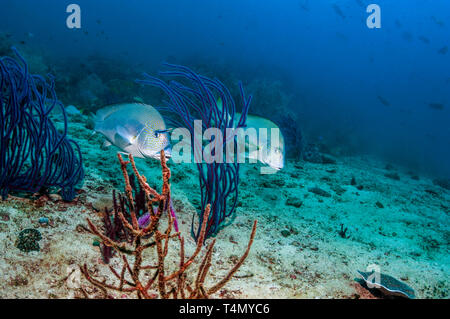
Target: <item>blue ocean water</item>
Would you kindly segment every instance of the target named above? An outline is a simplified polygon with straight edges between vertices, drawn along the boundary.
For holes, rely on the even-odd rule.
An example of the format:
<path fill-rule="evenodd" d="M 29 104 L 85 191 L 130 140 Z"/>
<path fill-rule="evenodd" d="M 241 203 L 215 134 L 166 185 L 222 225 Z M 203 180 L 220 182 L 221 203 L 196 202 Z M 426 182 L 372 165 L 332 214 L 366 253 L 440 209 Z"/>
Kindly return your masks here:
<path fill-rule="evenodd" d="M 20 40 L 25 39 L 28 45 L 42 48 L 55 59 L 64 59 L 67 65 L 71 58 L 80 59 L 96 54 L 115 58 L 140 66 L 141 72 L 157 70 L 163 61 L 172 59 L 181 61 L 187 58 L 224 63 L 245 81 L 256 75 L 282 79 L 292 97 L 288 106 L 291 111 L 299 114 L 303 126 L 315 136 L 333 140 L 337 136 L 346 135 L 346 142 L 351 142 L 353 149 L 368 152 L 422 171 L 440 175 L 450 175 L 450 59 L 444 48 L 449 46 L 449 26 L 450 6 L 447 1 L 376 1 L 381 8 L 381 29 L 369 29 L 366 24 L 368 1 L 361 0 L 335 1 L 255 1 L 143 1 L 139 0 L 123 1 L 77 1 L 82 10 L 82 29 L 69 29 L 65 26 L 67 1 L 2 0 L 0 30 L 10 33 Z M 443 105 L 443 109 L 430 108 L 431 103 Z M 258 109 L 257 99 L 252 106 L 253 111 Z"/>
<path fill-rule="evenodd" d="M 141 103 L 160 106 L 168 95 L 136 82 L 167 68 L 164 62 L 186 65 L 199 74 L 218 79 L 229 89 L 231 98 L 239 100 L 241 80 L 246 94 L 254 96 L 248 113 L 272 121 L 282 129 L 285 145 L 285 166 L 272 175 L 259 174 L 261 165 L 241 165 L 240 178 L 219 185 L 239 185 L 223 202 L 232 201 L 233 212 L 212 236 L 217 236 L 217 251 L 225 262 L 236 261 L 235 248 L 245 246 L 254 219 L 258 219 L 257 237 L 235 290 L 222 292 L 220 297 L 259 297 L 352 298 L 367 297 L 366 291 L 353 285 L 357 269 L 368 275 L 373 264 L 381 265 L 386 283 L 425 298 L 449 298 L 450 190 L 450 2 L 446 0 L 294 0 L 273 1 L 163 0 L 0 0 L 0 56 L 14 56 L 14 46 L 27 62 L 31 73 L 54 75 L 56 95 L 66 107 L 68 134 L 80 147 L 84 173 L 78 172 L 67 198 L 40 192 L 26 195 L 10 191 L 14 197 L 0 203 L 0 236 L 19 233 L 31 227 L 42 230 L 43 250 L 32 244 L 32 255 L 22 255 L 5 239 L 5 268 L 12 274 L 17 260 L 37 257 L 53 261 L 53 254 L 96 265 L 117 256 L 112 253 L 101 262 L 96 248 L 103 243 L 82 241 L 78 226 L 86 224 L 85 217 L 99 219 L 99 212 L 113 210 L 111 192 L 124 190 L 117 160 L 118 143 L 108 148 L 95 125 L 95 112 L 109 105 L 128 103 L 117 118 L 140 118 Z M 170 213 L 177 211 L 179 229 L 193 242 L 199 237 L 191 223 L 201 216 L 204 190 L 199 190 L 199 174 L 195 165 L 174 164 L 173 157 L 169 164 L 172 174 Z M 160 166 L 153 158 L 136 160 L 138 168 L 152 187 L 160 188 Z M 0 297 L 29 296 L 18 284 L 0 288 Z M 72 3 L 81 9 L 79 27 L 70 27 L 71 12 L 65 11 Z M 56 128 L 63 132 L 63 116 L 51 113 Z M 60 286 L 54 294 L 64 298 L 72 295 Z M 380 14 L 371 20 L 370 4 L 376 4 Z M 45 158 L 60 170 L 59 156 Z M 66 160 L 68 173 L 81 162 Z M 73 252 L 72 242 L 78 242 L 84 255 Z M 25 207 L 29 218 L 23 223 L 21 207 Z M 158 127 L 155 137 L 171 130 Z M 51 246 L 62 237 L 68 241 L 63 244 Z M 63 265 L 74 262 L 66 258 L 57 261 Z M 148 218 L 143 208 L 139 223 Z M 371 28 L 370 21 L 380 22 L 379 27 Z M 116 130 L 120 125 L 115 122 L 109 126 Z M 54 194 L 61 190 L 52 184 Z"/>

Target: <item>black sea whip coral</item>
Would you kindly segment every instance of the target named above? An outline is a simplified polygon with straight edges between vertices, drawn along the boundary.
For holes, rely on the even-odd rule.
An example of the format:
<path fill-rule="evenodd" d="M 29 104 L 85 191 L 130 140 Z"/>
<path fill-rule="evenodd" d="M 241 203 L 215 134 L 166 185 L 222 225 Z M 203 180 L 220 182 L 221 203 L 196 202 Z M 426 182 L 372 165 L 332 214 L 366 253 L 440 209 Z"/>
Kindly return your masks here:
<path fill-rule="evenodd" d="M 227 145 L 227 128 L 240 128 L 245 126 L 248 112 L 252 97 L 246 97 L 241 83 L 240 90 L 242 102 L 241 117 L 235 122 L 236 110 L 236 104 L 227 87 L 217 79 L 213 79 L 197 74 L 187 67 L 169 64 L 165 64 L 171 71 L 160 72 L 161 75 L 179 79 L 181 82 L 172 80 L 167 83 L 156 77 L 144 74 L 145 79 L 136 81 L 138 83 L 157 87 L 163 90 L 170 99 L 166 102 L 166 108 L 160 108 L 176 115 L 179 120 L 172 120 L 176 126 L 187 128 L 191 135 L 193 152 L 203 151 L 203 145 L 199 151 L 195 145 L 194 120 L 202 120 L 202 126 L 204 130 L 215 127 L 222 132 L 223 140 L 223 145 Z M 226 225 L 226 219 L 233 216 L 237 206 L 239 177 L 239 163 L 219 163 L 215 161 L 211 163 L 197 163 L 201 195 L 201 211 L 197 214 L 199 221 L 196 230 L 193 221 L 191 227 L 191 233 L 197 242 L 199 237 L 205 209 L 210 203 L 211 211 L 206 228 L 206 238 L 216 235 L 218 231 Z M 216 101 L 217 97 L 221 99 L 222 103 L 221 109 Z"/>
<path fill-rule="evenodd" d="M 4 200 L 11 190 L 34 192 L 38 191 L 42 188 L 57 187 L 61 189 L 61 194 L 64 200 L 72 200 L 75 196 L 75 186 L 83 180 L 84 174 L 80 148 L 75 142 L 67 138 L 67 120 L 65 111 L 61 102 L 57 100 L 53 79 L 48 83 L 42 76 L 29 74 L 27 63 L 13 47 L 13 49 L 20 62 L 10 57 L 0 57 L 0 194 Z M 64 119 L 64 127 L 62 132 L 58 131 L 49 116 L 55 107 L 60 108 Z"/>

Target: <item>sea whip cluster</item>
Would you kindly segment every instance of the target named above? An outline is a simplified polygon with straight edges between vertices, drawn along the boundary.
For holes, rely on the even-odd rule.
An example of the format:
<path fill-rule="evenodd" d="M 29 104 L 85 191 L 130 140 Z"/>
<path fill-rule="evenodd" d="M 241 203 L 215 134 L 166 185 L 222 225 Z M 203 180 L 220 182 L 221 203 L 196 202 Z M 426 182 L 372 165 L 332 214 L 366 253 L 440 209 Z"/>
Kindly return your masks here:
<path fill-rule="evenodd" d="M 72 200 L 75 196 L 75 186 L 83 180 L 84 174 L 80 148 L 75 142 L 67 138 L 67 120 L 65 111 L 61 102 L 57 100 L 53 79 L 48 83 L 42 76 L 29 74 L 27 63 L 13 47 L 13 49 L 20 62 L 10 57 L 0 57 L 0 194 L 4 200 L 11 190 L 31 192 L 36 192 L 42 188 L 59 187 L 64 200 Z M 56 108 L 60 108 L 64 119 L 64 127 L 61 133 L 48 116 Z"/>
<path fill-rule="evenodd" d="M 199 151 L 194 140 L 194 120 L 198 119 L 202 121 L 203 130 L 214 127 L 222 131 L 223 145 L 227 145 L 226 132 L 227 128 L 239 128 L 245 126 L 248 112 L 252 97 L 246 97 L 241 83 L 240 90 L 242 102 L 242 107 L 240 119 L 235 122 L 236 110 L 236 104 L 227 87 L 217 79 L 212 79 L 198 74 L 186 67 L 177 65 L 165 64 L 172 70 L 160 73 L 160 75 L 179 79 L 180 82 L 172 80 L 167 83 L 156 77 L 144 74 L 145 79 L 136 81 L 138 83 L 157 87 L 163 90 L 170 99 L 166 102 L 166 107 L 159 109 L 168 111 L 177 116 L 172 122 L 179 127 L 184 127 L 188 129 L 192 138 L 192 145 L 194 153 Z M 198 240 L 206 206 L 210 204 L 211 210 L 206 230 L 206 238 L 216 235 L 218 231 L 226 225 L 226 219 L 233 216 L 238 202 L 239 167 L 239 163 L 207 163 L 197 162 L 201 195 L 201 209 L 197 215 L 199 219 L 196 228 L 193 220 L 191 226 L 191 232 L 193 237 Z M 222 109 L 216 101 L 220 98 L 222 102 Z M 200 151 L 204 150 L 202 145 Z"/>

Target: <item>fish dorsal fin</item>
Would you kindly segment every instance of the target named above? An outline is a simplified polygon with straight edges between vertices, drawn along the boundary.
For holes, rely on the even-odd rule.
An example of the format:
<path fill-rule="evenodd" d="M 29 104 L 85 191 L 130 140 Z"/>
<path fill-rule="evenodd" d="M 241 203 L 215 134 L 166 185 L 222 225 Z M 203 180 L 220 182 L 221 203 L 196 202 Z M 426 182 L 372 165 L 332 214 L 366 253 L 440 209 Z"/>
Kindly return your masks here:
<path fill-rule="evenodd" d="M 123 104 L 119 104 L 108 106 L 98 110 L 97 111 L 94 117 L 94 121 L 100 122 L 105 120 L 113 113 L 125 107 L 133 107 L 140 106 L 147 107 L 150 109 L 154 108 L 144 103 L 121 103 Z"/>
<path fill-rule="evenodd" d="M 121 107 L 123 105 L 113 105 L 111 106 L 102 108 L 102 109 L 97 110 L 97 111 L 94 117 L 94 121 L 104 121 L 110 114 L 114 113 L 117 109 Z"/>

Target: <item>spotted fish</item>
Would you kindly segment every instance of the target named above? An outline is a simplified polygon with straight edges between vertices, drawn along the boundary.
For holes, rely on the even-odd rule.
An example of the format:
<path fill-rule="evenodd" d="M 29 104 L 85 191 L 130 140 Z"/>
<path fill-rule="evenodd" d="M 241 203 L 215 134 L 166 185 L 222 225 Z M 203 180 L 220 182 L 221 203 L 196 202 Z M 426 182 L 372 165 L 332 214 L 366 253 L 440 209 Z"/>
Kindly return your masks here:
<path fill-rule="evenodd" d="M 171 156 L 170 138 L 164 120 L 158 111 L 150 105 L 135 103 L 123 104 L 109 106 L 98 110 L 94 118 L 94 130 L 105 136 L 106 140 L 104 147 L 114 145 L 124 152 L 140 158 L 152 158 L 159 159 L 161 150 L 165 151 L 167 157 Z"/>

